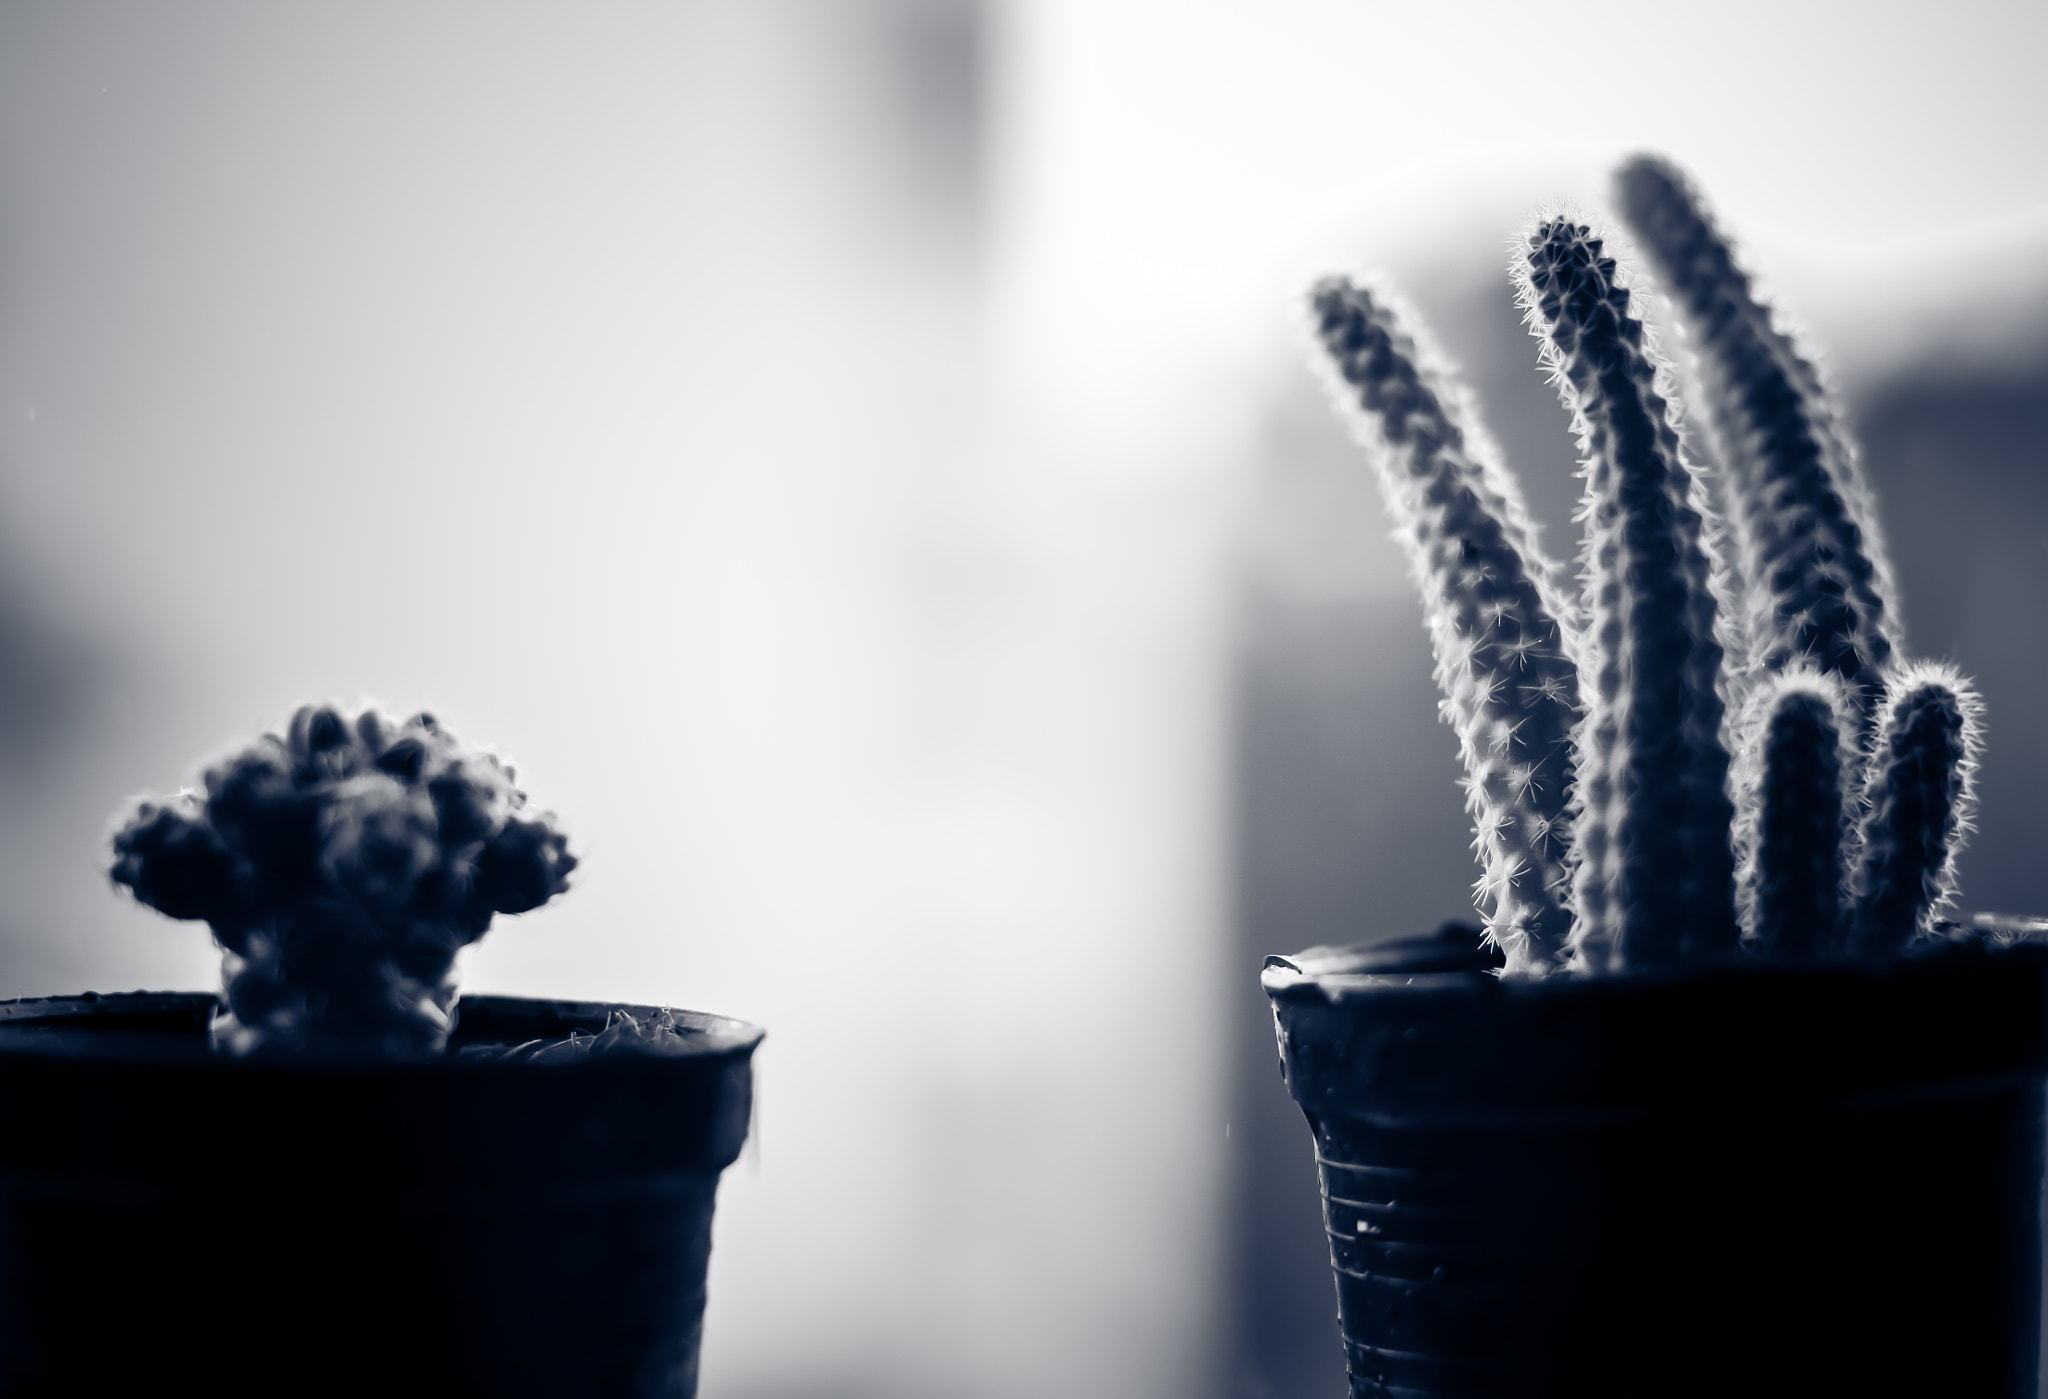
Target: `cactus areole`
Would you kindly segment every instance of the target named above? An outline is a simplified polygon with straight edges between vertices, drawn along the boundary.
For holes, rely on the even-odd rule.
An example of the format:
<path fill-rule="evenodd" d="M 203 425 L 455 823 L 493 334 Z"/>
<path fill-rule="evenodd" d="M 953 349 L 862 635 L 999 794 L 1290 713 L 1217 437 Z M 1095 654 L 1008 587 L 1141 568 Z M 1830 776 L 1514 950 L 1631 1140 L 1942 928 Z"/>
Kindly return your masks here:
<path fill-rule="evenodd" d="M 499 916 L 537 908 L 562 892 L 577 863 L 552 818 L 531 809 L 509 765 L 461 742 L 435 719 L 311 707 L 209 767 L 195 790 L 137 803 L 112 836 L 112 880 L 164 915 L 207 922 L 224 953 L 223 993 L 90 994 L 0 1003 L 0 1245 L 0 1391 L 10 1395 L 153 1394 L 187 1370 L 237 1392 L 352 1395 L 428 1392 L 446 1396 L 695 1395 L 715 1187 L 748 1135 L 756 1026 L 669 1008 L 457 995 L 456 956 Z"/>
<path fill-rule="evenodd" d="M 1315 365 L 1372 462 L 1415 575 L 1474 829 L 1480 928 L 1268 959 L 1283 1073 L 1313 1132 L 1353 1395 L 2034 1394 L 2040 1324 L 2044 1074 L 2048 1074 L 2048 951 L 1995 921 L 1948 922 L 1983 742 L 1983 702 L 1953 666 L 1909 660 L 1871 498 L 1813 360 L 1762 304 L 1690 180 L 1666 161 L 1642 156 L 1618 172 L 1616 204 L 1686 331 L 1701 416 L 1688 418 L 1647 321 L 1642 289 L 1592 218 L 1547 214 L 1514 240 L 1513 278 L 1529 329 L 1578 436 L 1584 487 L 1576 590 L 1540 551 L 1513 478 L 1465 390 L 1395 291 L 1366 279 L 1325 278 L 1307 298 Z"/>

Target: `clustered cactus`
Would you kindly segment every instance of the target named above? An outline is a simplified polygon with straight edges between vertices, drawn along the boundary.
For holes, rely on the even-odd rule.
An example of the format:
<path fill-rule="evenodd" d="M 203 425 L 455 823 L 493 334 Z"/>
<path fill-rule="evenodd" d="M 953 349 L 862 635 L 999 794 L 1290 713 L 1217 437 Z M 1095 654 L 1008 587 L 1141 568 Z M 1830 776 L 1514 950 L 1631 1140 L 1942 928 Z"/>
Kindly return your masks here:
<path fill-rule="evenodd" d="M 348 718 L 333 708 L 308 706 L 295 713 L 283 736 L 265 735 L 204 773 L 203 789 L 140 802 L 114 835 L 111 877 L 139 901 L 173 918 L 205 920 L 224 952 L 224 994 L 210 1029 L 214 1047 L 238 1055 L 332 1048 L 405 1056 L 442 1052 L 455 1022 L 458 951 L 485 934 L 495 915 L 528 912 L 561 893 L 577 863 L 551 816 L 530 812 L 513 770 L 491 754 L 466 747 L 428 713 L 397 723 L 370 707 Z"/>
<path fill-rule="evenodd" d="M 1310 311 L 1336 400 L 1369 450 L 1422 592 L 1446 718 L 1457 730 L 1481 870 L 1477 900 L 1510 975 L 1668 970 L 1748 951 L 1783 958 L 1895 955 L 1954 898 L 1954 857 L 1970 825 L 1983 705 L 1952 666 L 1903 660 L 1890 572 L 1848 436 L 1813 364 L 1760 301 L 1690 181 L 1665 160 L 1637 156 L 1616 176 L 1617 207 L 1669 294 L 1690 337 L 1719 481 L 1691 453 L 1679 426 L 1674 378 L 1646 328 L 1633 291 L 1591 224 L 1563 214 L 1541 219 L 1516 249 L 1518 297 L 1582 447 L 1583 597 L 1572 599 L 1541 552 L 1513 483 L 1461 389 L 1413 316 L 1387 290 L 1333 277 L 1313 288 Z M 1716 484 L 1733 528 L 1724 533 L 1714 501 Z"/>

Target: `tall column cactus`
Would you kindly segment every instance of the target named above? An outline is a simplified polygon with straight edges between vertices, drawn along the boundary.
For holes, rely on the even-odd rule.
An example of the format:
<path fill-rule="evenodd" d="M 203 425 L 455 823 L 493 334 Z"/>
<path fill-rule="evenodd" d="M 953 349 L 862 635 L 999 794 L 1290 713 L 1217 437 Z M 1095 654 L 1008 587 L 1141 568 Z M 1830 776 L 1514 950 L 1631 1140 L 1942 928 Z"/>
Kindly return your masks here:
<path fill-rule="evenodd" d="M 1660 382 L 1664 372 L 1599 237 L 1585 224 L 1553 217 L 1529 235 L 1518 272 L 1522 303 L 1574 423 L 1584 456 L 1586 538 L 1582 562 L 1589 589 L 1583 684 L 1586 713 L 1575 742 L 1577 840 L 1575 956 L 1591 970 L 1652 969 L 1731 950 L 1736 943 L 1727 751 L 1722 737 L 1723 711 L 1708 507 L 1704 486 L 1682 453 Z"/>
<path fill-rule="evenodd" d="M 1982 748 L 1982 704 L 1970 682 L 1949 666 L 1924 663 L 1905 668 L 1889 685 L 1879 715 L 1863 787 L 1865 812 L 1858 833 L 1858 861 L 1853 881 L 1855 950 L 1868 956 L 1895 953 L 1953 899 L 1955 857 L 1972 825 L 1975 804 L 1974 779 Z"/>
<path fill-rule="evenodd" d="M 1561 619 L 1565 614 L 1516 487 L 1441 359 L 1419 340 L 1414 318 L 1397 314 L 1385 295 L 1335 277 L 1317 284 L 1310 297 L 1315 330 L 1327 354 L 1333 395 L 1375 462 L 1384 495 L 1422 594 L 1445 716 L 1458 733 L 1467 801 L 1483 871 L 1479 888 L 1489 933 L 1504 951 L 1510 972 L 1541 974 L 1558 965 L 1570 934 L 1565 855 L 1570 734 L 1577 712 L 1578 684 Z"/>
<path fill-rule="evenodd" d="M 1755 664 L 1770 672 L 1804 661 L 1843 677 L 1867 727 L 1878 703 L 1882 675 L 1898 644 L 1898 612 L 1875 514 L 1845 430 L 1813 364 L 1760 302 L 1699 196 L 1681 171 L 1657 157 L 1639 156 L 1622 165 L 1614 180 L 1618 209 L 1692 334 L 1707 420 L 1729 475 L 1729 507 L 1749 612 L 1745 620 Z"/>

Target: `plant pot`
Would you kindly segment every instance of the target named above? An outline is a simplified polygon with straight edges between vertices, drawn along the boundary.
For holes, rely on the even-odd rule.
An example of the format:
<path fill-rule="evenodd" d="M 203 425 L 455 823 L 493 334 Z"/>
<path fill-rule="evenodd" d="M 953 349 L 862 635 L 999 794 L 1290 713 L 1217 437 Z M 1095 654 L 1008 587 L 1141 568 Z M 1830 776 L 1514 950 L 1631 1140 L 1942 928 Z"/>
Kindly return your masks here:
<path fill-rule="evenodd" d="M 716 1016 L 677 1013 L 692 1053 L 585 1057 L 565 1064 L 455 1059 L 463 1045 L 520 1042 L 603 1028 L 608 1010 L 648 1008 L 465 996 L 449 1058 L 428 1061 L 236 1060 L 207 1050 L 212 995 L 138 993 L 0 1003 L 0 1390 L 10 1395 L 164 1392 L 183 1380 L 225 1393 L 693 1396 L 715 1187 L 748 1132 L 756 1027 Z"/>
<path fill-rule="evenodd" d="M 1262 980 L 1275 1009 L 1283 1074 L 1314 1135 L 1353 1396 L 1862 1394 L 2035 1395 L 2040 1308 L 2045 960 L 2040 949 L 1961 946 L 1883 966 L 1741 967 L 1684 976 L 1503 981 L 1479 968 L 1475 933 L 1454 928 L 1400 945 L 1269 958 Z"/>

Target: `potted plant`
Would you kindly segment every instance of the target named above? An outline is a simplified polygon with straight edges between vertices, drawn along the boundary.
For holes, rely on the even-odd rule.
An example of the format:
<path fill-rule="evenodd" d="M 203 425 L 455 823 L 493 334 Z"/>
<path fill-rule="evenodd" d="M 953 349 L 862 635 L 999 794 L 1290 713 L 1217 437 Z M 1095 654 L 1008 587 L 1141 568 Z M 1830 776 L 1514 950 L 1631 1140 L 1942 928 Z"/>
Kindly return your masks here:
<path fill-rule="evenodd" d="M 223 950 L 223 994 L 80 995 L 0 1004 L 0 1388 L 11 1394 L 156 1393 L 182 1378 L 239 1392 L 693 1396 L 715 1185 L 747 1134 L 756 1028 L 721 1017 L 649 1007 L 458 995 L 457 954 L 500 914 L 522 913 L 561 894 L 576 863 L 552 817 L 532 812 L 510 768 L 423 714 L 399 724 L 375 711 L 313 707 L 206 771 L 200 790 L 139 803 L 113 836 L 112 880 L 170 917 L 206 920 Z"/>
<path fill-rule="evenodd" d="M 1519 299 L 1582 444 L 1585 533 L 1576 598 L 1539 551 L 1513 481 L 1421 327 L 1385 290 L 1331 278 L 1310 297 L 1329 382 L 1372 456 L 1422 591 L 1446 719 L 1458 733 L 1486 928 L 1268 960 L 1283 1073 L 1314 1133 L 1353 1395 L 2034 1394 L 2039 1332 L 2045 985 L 2041 956 L 1943 923 L 1981 745 L 1981 702 L 1953 667 L 1905 660 L 1882 546 L 1846 433 L 1811 363 L 1759 302 L 1694 188 L 1671 164 L 1642 156 L 1620 169 L 1616 202 L 1689 332 L 1718 479 L 1710 479 L 1679 434 L 1673 386 L 1625 277 L 1590 224 L 1564 213 L 1540 219 L 1516 246 Z"/>

